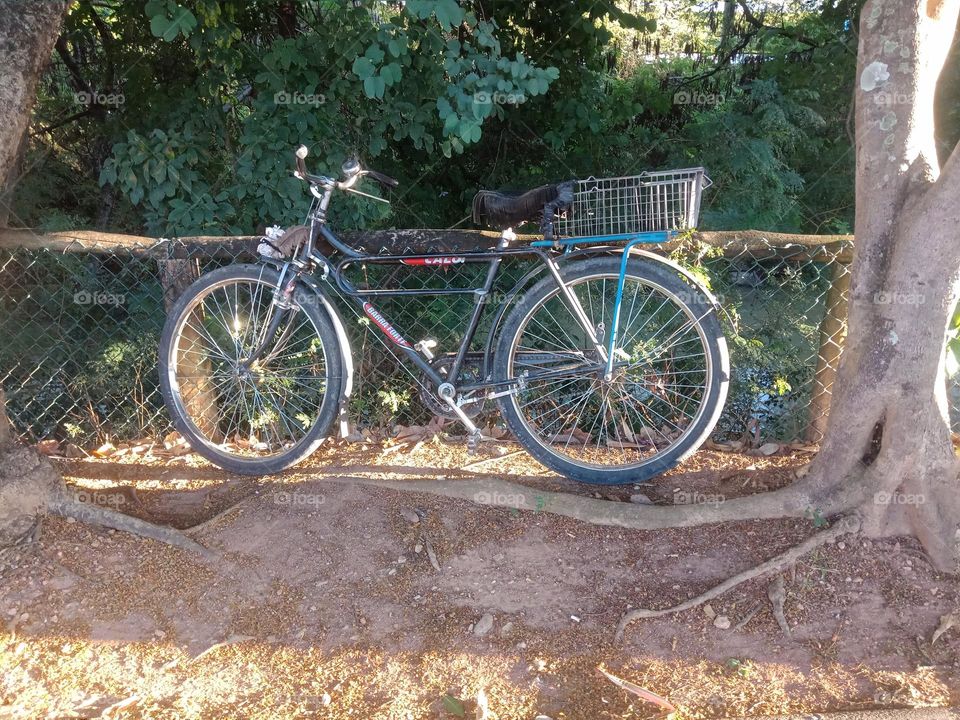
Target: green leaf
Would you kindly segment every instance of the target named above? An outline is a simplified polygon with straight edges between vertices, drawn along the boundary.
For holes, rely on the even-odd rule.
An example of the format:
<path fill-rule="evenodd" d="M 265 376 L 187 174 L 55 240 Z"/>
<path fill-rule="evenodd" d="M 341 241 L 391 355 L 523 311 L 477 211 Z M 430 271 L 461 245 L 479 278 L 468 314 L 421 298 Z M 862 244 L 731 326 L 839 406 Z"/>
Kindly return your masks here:
<path fill-rule="evenodd" d="M 150 21 L 150 28 L 153 35 L 169 42 L 177 35 L 178 29 L 175 23 L 170 19 L 164 15 L 154 15 Z"/>
<path fill-rule="evenodd" d="M 458 133 L 463 142 L 468 143 L 479 141 L 481 134 L 481 129 L 479 124 L 474 122 L 466 121 L 460 124 Z"/>
<path fill-rule="evenodd" d="M 372 76 L 365 79 L 364 82 L 364 91 L 368 98 L 383 99 L 385 88 L 385 83 L 382 77 L 376 76 Z"/>
<path fill-rule="evenodd" d="M 391 63 L 381 68 L 380 74 L 387 86 L 390 86 L 397 83 L 401 80 L 402 72 L 401 66 L 397 63 Z"/>
<path fill-rule="evenodd" d="M 377 64 L 381 63 L 383 61 L 385 54 L 383 50 L 377 45 L 372 45 L 367 48 L 364 54 L 372 63 Z"/>
<path fill-rule="evenodd" d="M 445 694 L 442 699 L 444 709 L 448 712 L 459 717 L 465 717 L 466 712 L 464 704 L 457 698 L 449 694 Z"/>
<path fill-rule="evenodd" d="M 372 62 L 367 57 L 361 56 L 356 58 L 352 66 L 352 72 L 358 76 L 361 80 L 365 80 L 371 77 L 375 73 L 375 68 Z"/>
<path fill-rule="evenodd" d="M 457 128 L 460 122 L 459 116 L 455 113 L 451 113 L 445 118 L 443 129 L 444 134 L 450 134 Z"/>
<path fill-rule="evenodd" d="M 463 21 L 465 17 L 465 12 L 455 0 L 439 0 L 435 3 L 434 12 L 439 23 L 446 28 L 453 29 L 460 25 Z"/>

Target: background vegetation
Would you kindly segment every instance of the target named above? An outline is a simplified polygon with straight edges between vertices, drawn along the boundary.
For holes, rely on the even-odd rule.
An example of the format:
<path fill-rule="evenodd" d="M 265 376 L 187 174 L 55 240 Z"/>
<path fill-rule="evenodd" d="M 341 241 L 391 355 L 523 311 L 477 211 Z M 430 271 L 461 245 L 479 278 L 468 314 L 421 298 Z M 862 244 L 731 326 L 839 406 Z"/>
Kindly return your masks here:
<path fill-rule="evenodd" d="M 304 189 L 291 175 L 293 147 L 308 144 L 314 171 L 334 174 L 348 155 L 401 180 L 390 207 L 349 197 L 336 203 L 333 220 L 342 228 L 467 226 L 470 198 L 479 188 L 520 188 L 573 177 L 634 174 L 646 169 L 704 165 L 716 184 L 704 197 L 702 228 L 851 233 L 855 185 L 851 106 L 861 0 L 695 1 L 607 0 L 591 3 L 526 0 L 246 0 L 77 0 L 71 10 L 40 92 L 9 224 L 46 230 L 91 228 L 167 237 L 196 234 L 246 234 L 266 225 L 300 223 L 307 206 Z M 773 403 L 797 405 L 808 384 L 825 279 L 822 267 L 786 272 L 780 264 L 712 262 L 695 255 L 686 258 L 729 296 L 737 385 L 725 425 L 734 434 Z M 72 394 L 90 399 L 86 413 L 95 419 L 99 390 L 136 398 L 153 397 L 154 335 L 162 296 L 148 272 L 125 303 L 110 307 L 66 306 L 56 291 L 34 293 L 31 300 L 81 331 L 101 322 L 95 314 L 110 313 L 130 331 L 99 336 L 70 357 Z M 960 63 L 955 55 L 943 81 L 938 112 L 944 149 L 960 136 Z M 371 421 L 406 406 L 410 391 L 386 382 L 370 387 L 361 404 Z M 36 347 L 44 329 L 20 324 L 10 330 L 4 367 Z M 61 276 L 66 290 L 83 287 L 84 272 L 117 277 L 131 269 L 84 263 Z M 26 258 L 5 263 L 5 297 L 25 276 Z M 439 327 L 449 308 L 428 305 L 420 313 L 426 327 Z M 149 403 L 137 400 L 122 423 L 140 424 Z M 801 299 L 788 301 L 782 290 L 795 287 Z M 50 273 L 36 282 L 50 287 Z"/>

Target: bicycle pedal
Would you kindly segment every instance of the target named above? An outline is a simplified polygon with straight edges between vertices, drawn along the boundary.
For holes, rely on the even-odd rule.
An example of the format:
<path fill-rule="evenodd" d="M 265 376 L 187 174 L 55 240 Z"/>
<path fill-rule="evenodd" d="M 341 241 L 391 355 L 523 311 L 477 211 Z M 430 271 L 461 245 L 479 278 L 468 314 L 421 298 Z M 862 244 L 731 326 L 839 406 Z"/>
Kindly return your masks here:
<path fill-rule="evenodd" d="M 482 439 L 482 434 L 478 431 L 477 432 L 470 434 L 467 439 L 467 451 L 468 455 L 474 455 L 476 452 Z"/>

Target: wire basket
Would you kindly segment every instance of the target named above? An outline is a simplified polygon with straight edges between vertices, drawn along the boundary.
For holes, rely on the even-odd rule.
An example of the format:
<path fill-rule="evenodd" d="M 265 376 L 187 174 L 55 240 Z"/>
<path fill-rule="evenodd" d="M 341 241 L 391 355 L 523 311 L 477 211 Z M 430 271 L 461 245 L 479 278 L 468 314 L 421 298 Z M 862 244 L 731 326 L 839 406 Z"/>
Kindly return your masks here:
<path fill-rule="evenodd" d="M 556 218 L 554 227 L 556 236 L 569 238 L 619 236 L 647 232 L 663 232 L 681 230 L 696 227 L 699 215 L 701 192 L 712 184 L 703 167 L 677 170 L 646 172 L 639 175 L 611 178 L 592 178 L 575 182 L 573 203 L 562 216 Z"/>

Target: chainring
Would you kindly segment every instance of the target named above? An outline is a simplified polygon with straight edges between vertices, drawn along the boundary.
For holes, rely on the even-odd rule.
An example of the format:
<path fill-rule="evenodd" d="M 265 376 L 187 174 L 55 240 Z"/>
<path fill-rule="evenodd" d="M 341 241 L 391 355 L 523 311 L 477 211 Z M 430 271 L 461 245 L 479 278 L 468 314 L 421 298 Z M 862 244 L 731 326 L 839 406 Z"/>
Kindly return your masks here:
<path fill-rule="evenodd" d="M 449 406 L 438 397 L 433 386 L 433 381 L 426 374 L 422 374 L 420 395 L 421 401 L 432 413 L 441 417 L 452 420 L 459 419 Z M 457 379 L 454 385 L 477 383 L 481 381 L 481 369 L 479 365 L 479 359 L 475 360 L 467 357 L 462 365 Z M 454 354 L 438 356 L 431 363 L 431 367 L 446 379 L 451 366 L 455 358 Z M 482 412 L 484 403 L 480 401 L 462 406 L 463 412 L 471 419 L 475 418 Z"/>

